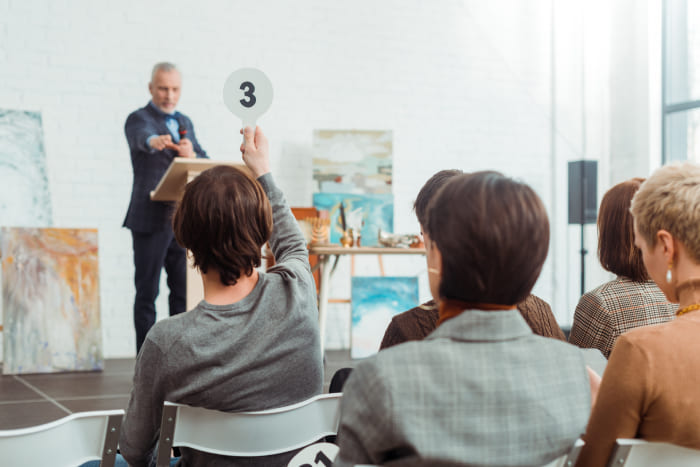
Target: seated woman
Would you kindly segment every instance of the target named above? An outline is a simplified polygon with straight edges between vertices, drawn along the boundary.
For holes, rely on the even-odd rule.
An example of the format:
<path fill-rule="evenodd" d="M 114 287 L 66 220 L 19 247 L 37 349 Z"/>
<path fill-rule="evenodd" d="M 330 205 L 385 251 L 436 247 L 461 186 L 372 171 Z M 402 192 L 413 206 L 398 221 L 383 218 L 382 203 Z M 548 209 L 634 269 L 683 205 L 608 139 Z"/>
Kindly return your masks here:
<path fill-rule="evenodd" d="M 131 466 L 147 466 L 158 439 L 163 401 L 169 401 L 230 412 L 271 409 L 302 401 L 323 392 L 323 376 L 315 287 L 309 265 L 305 240 L 283 196 L 270 174 L 267 140 L 260 130 L 246 127 L 242 158 L 257 181 L 239 168 L 219 166 L 205 171 L 188 184 L 173 219 L 175 238 L 191 253 L 204 285 L 204 299 L 191 311 L 157 322 L 150 330 L 137 358 L 133 387 L 119 442 L 122 455 Z M 246 460 L 212 455 L 183 447 L 181 465 L 285 465 L 295 453 Z M 266 273 L 256 271 L 261 262 L 261 248 L 268 239 L 279 263 Z"/>
<path fill-rule="evenodd" d="M 649 277 L 643 263 L 641 253 L 634 243 L 633 219 L 629 210 L 631 201 L 644 179 L 634 178 L 627 181 L 617 184 L 606 193 L 601 202 L 597 224 L 599 236 L 598 249 L 598 257 L 603 268 L 617 275 L 616 279 L 601 285 L 583 295 L 577 305 L 568 342 L 583 348 L 597 348 L 608 358 L 615 342 L 621 334 L 633 328 L 666 322 L 673 318 L 677 306 L 669 302 L 656 284 Z"/>
<path fill-rule="evenodd" d="M 565 342 L 535 335 L 516 308 L 529 294 L 540 273 L 548 250 L 549 226 L 544 206 L 531 188 L 495 172 L 481 172 L 452 177 L 430 203 L 425 231 L 429 279 L 432 294 L 439 304 L 439 327 L 424 339 L 386 349 L 358 364 L 344 387 L 338 438 L 340 451 L 333 465 L 378 464 L 414 465 L 469 464 L 509 466 L 542 465 L 567 452 L 585 428 L 591 405 L 591 386 L 581 350 Z"/>
<path fill-rule="evenodd" d="M 643 184 L 632 200 L 631 210 L 634 220 L 635 243 L 641 250 L 644 263 L 650 276 L 670 301 L 679 303 L 676 319 L 666 323 L 634 329 L 620 336 L 612 352 L 585 435 L 586 444 L 579 458 L 578 466 L 606 466 L 616 438 L 640 438 L 650 441 L 666 442 L 700 450 L 700 405 L 696 399 L 700 382 L 700 356 L 695 352 L 700 334 L 700 214 L 700 166 L 689 163 L 661 167 Z"/>
<path fill-rule="evenodd" d="M 430 301 L 394 316 L 386 330 L 380 346 L 380 350 L 411 340 L 421 340 L 437 327 L 438 315 L 437 305 L 434 300 Z M 562 340 L 566 340 L 565 335 L 557 323 L 549 305 L 545 301 L 534 295 L 529 295 L 523 302 L 519 303 L 517 307 L 535 334 Z M 426 235 L 424 226 L 427 222 L 427 210 L 430 201 L 440 188 L 453 177 L 464 174 L 461 170 L 454 169 L 450 170 L 442 170 L 433 175 L 421 188 L 414 203 L 414 208 L 424 239 Z"/>

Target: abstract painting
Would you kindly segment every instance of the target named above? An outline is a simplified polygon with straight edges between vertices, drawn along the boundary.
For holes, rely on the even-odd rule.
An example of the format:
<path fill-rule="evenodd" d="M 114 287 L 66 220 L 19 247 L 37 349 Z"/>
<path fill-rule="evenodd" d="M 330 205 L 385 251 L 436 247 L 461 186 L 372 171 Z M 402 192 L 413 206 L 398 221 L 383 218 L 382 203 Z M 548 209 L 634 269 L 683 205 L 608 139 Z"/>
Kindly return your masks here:
<path fill-rule="evenodd" d="M 418 306 L 418 277 L 352 277 L 352 316 L 351 339 L 351 358 L 364 358 L 377 352 L 386 329 L 393 316 L 402 312 Z"/>
<path fill-rule="evenodd" d="M 378 233 L 380 229 L 384 232 L 393 232 L 393 194 L 359 194 L 337 193 L 313 193 L 313 204 L 319 211 L 324 210 L 328 211 L 330 215 L 330 243 L 338 244 L 342 235 L 342 223 L 340 217 L 340 203 L 343 202 L 347 226 L 361 232 L 361 246 L 378 246 Z"/>
<path fill-rule="evenodd" d="M 99 295 L 98 234 L 96 229 L 18 228 L 3 227 L 1 231 L 2 265 L 2 288 L 4 319 L 3 358 L 3 374 L 13 374 L 100 370 L 104 366 L 102 345 Z"/>
<path fill-rule="evenodd" d="M 313 177 L 316 192 L 324 192 L 362 194 L 390 194 L 392 190 L 392 131 L 356 130 L 315 130 L 313 136 Z"/>
<path fill-rule="evenodd" d="M 40 113 L 34 112 L 0 109 L 0 179 L 0 223 L 4 226 L 31 227 L 44 227 L 52 225 L 51 205 L 46 166 L 46 159 L 44 151 L 42 121 Z"/>

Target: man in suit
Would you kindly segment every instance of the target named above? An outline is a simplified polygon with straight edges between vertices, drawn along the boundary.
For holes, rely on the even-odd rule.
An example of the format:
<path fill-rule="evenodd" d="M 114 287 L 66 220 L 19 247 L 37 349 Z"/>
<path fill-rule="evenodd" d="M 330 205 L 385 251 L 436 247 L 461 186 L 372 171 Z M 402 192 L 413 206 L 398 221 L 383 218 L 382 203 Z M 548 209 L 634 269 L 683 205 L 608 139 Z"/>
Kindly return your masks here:
<path fill-rule="evenodd" d="M 130 204 L 123 225 L 131 230 L 135 271 L 134 279 L 136 291 L 134 306 L 134 322 L 136 333 L 137 354 L 148 331 L 155 322 L 155 301 L 158 295 L 161 270 L 165 267 L 169 292 L 169 311 L 171 316 L 186 311 L 186 254 L 184 249 L 178 245 L 174 237 L 171 224 L 174 203 L 150 201 L 150 193 L 155 187 L 175 157 L 206 158 L 206 154 L 197 141 L 191 119 L 175 110 L 181 93 L 181 76 L 174 64 L 163 62 L 154 66 L 148 87 L 152 98 L 146 106 L 131 113 L 125 122 L 125 132 L 130 151 L 133 174 L 133 184 Z"/>

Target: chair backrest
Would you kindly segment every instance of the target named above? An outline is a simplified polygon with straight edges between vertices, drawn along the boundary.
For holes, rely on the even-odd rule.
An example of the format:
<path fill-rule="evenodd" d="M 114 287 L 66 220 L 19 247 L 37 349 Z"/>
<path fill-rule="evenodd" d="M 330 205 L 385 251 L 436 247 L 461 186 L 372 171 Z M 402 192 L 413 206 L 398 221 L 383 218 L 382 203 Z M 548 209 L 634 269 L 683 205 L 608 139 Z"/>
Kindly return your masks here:
<path fill-rule="evenodd" d="M 655 442 L 650 442 L 639 439 L 617 439 L 613 452 L 608 464 L 610 466 L 622 466 L 627 465 L 631 467 L 649 467 L 653 466 L 676 467 L 690 467 L 700 465 L 700 450 L 696 450 L 667 443 Z"/>
<path fill-rule="evenodd" d="M 574 466 L 581 451 L 585 443 L 582 439 L 578 439 L 574 444 L 571 449 L 568 453 L 552 461 L 544 466 L 542 467 L 572 467 Z"/>
<path fill-rule="evenodd" d="M 113 467 L 114 465 L 121 425 L 125 410 L 110 410 L 76 413 L 46 424 L 26 428 L 7 430 L 0 430 L 0 464 L 9 466 L 38 467 L 48 465 L 72 467 L 91 460 L 101 460 L 101 467 Z"/>
<path fill-rule="evenodd" d="M 169 465 L 170 451 L 173 446 L 183 446 L 210 453 L 227 456 L 252 457 L 271 455 L 290 451 L 304 447 L 320 439 L 337 433 L 340 413 L 339 407 L 342 393 L 317 395 L 305 401 L 281 408 L 259 411 L 231 413 L 167 402 L 164 403 L 157 463 L 158 467 Z"/>

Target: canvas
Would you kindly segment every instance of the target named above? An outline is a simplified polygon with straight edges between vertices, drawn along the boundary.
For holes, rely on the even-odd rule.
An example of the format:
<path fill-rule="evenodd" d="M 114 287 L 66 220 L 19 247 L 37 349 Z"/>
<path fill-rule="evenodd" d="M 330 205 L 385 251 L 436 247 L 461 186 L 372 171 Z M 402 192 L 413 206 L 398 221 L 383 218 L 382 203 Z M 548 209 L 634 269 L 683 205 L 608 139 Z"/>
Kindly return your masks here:
<path fill-rule="evenodd" d="M 44 373 L 68 371 L 101 370 L 104 366 L 102 345 L 99 294 L 98 239 L 97 229 L 15 228 L 2 227 L 2 288 L 4 319 L 3 374 Z"/>
<path fill-rule="evenodd" d="M 313 206 L 319 210 L 327 210 L 330 215 L 330 243 L 338 244 L 343 231 L 340 216 L 340 203 L 343 203 L 348 226 L 353 228 L 357 233 L 357 228 L 361 233 L 361 246 L 379 246 L 378 233 L 380 229 L 384 232 L 393 232 L 393 194 L 372 194 L 316 193 L 313 196 Z"/>
<path fill-rule="evenodd" d="M 0 109 L 0 179 L 0 225 L 5 226 L 30 227 L 44 227 L 52 225 L 51 203 L 48 184 L 41 115 L 36 112 L 21 111 Z"/>
<path fill-rule="evenodd" d="M 322 192 L 363 194 L 390 194 L 392 190 L 392 132 L 380 130 L 315 130 L 313 136 L 313 177 L 315 184 L 315 191 Z"/>
<path fill-rule="evenodd" d="M 385 277 L 352 277 L 352 315 L 351 338 L 351 358 L 365 358 L 377 352 L 386 329 L 394 315 L 415 307 L 419 304 L 418 300 L 418 277 Z"/>

